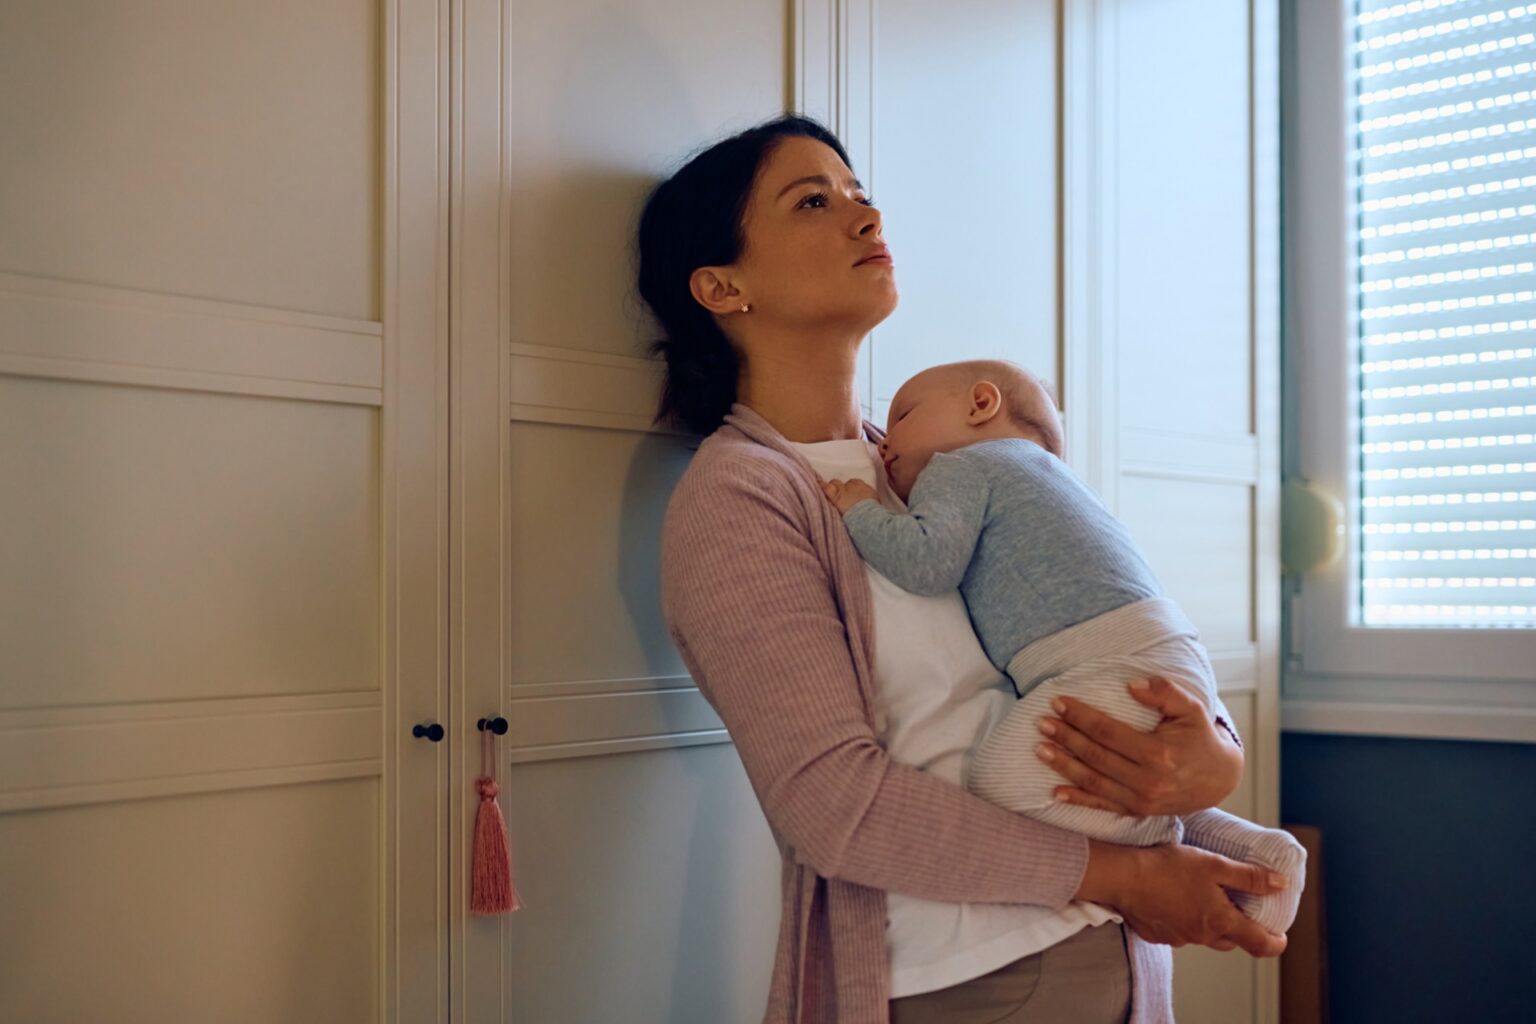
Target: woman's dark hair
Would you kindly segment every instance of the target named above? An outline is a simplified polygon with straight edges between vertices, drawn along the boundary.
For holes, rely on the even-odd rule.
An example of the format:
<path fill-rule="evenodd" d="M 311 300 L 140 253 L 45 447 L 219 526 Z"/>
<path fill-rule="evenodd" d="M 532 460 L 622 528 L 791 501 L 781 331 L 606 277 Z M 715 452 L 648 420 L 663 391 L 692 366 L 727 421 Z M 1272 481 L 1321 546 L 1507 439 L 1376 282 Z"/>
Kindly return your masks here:
<path fill-rule="evenodd" d="M 698 267 L 730 265 L 739 258 L 744 248 L 743 219 L 751 190 L 763 161 L 784 137 L 808 137 L 827 144 L 848 164 L 848 155 L 837 137 L 820 123 L 802 116 L 790 115 L 775 118 L 716 143 L 696 155 L 652 191 L 642 212 L 638 232 L 638 290 L 663 329 L 664 337 L 651 345 L 651 353 L 666 358 L 666 378 L 656 419 L 670 421 L 696 434 L 710 434 L 720 425 L 736 398 L 739 367 L 737 352 L 710 312 L 695 300 L 690 289 L 690 276 Z"/>

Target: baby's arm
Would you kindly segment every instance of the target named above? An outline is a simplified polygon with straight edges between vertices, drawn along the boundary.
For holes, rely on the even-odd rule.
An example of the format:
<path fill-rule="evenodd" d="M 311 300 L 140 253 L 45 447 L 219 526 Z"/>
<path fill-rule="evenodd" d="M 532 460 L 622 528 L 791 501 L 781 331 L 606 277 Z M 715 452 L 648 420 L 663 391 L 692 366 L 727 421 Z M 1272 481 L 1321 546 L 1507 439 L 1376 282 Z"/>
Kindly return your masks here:
<path fill-rule="evenodd" d="M 907 515 L 888 512 L 879 502 L 865 498 L 844 512 L 844 521 L 861 555 L 872 567 L 908 592 L 934 597 L 956 589 L 965 575 L 984 524 L 989 489 L 985 478 L 961 459 L 936 454 L 914 484 L 909 499 Z"/>

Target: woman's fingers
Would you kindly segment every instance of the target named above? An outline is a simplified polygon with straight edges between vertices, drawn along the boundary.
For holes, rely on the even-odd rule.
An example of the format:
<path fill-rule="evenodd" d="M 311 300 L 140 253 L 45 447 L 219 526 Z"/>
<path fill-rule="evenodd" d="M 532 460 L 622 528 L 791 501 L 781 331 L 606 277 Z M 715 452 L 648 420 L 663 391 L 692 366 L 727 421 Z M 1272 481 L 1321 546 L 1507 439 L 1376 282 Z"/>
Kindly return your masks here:
<path fill-rule="evenodd" d="M 1136 680 L 1128 687 L 1128 691 L 1135 700 L 1144 705 L 1158 710 L 1166 717 L 1179 717 L 1185 715 L 1205 715 L 1205 709 L 1182 688 L 1161 677 L 1151 677 L 1146 680 Z M 1147 686 L 1139 687 L 1134 683 L 1145 682 Z"/>
<path fill-rule="evenodd" d="M 1285 876 L 1258 865 L 1235 861 L 1223 856 L 1224 866 L 1218 873 L 1217 881 L 1224 887 L 1262 896 L 1279 892 L 1287 887 L 1288 881 Z"/>
<path fill-rule="evenodd" d="M 1158 741 L 1151 739 L 1149 734 L 1143 733 L 1074 698 L 1062 696 L 1052 702 L 1059 715 L 1070 725 L 1097 743 L 1138 764 L 1144 763 L 1158 748 Z"/>
<path fill-rule="evenodd" d="M 1146 787 L 1145 772 L 1135 763 L 1089 737 L 1064 720 L 1045 718 L 1040 721 L 1040 730 L 1057 744 L 1064 748 L 1080 762 L 1096 772 L 1124 785 L 1138 789 Z"/>
<path fill-rule="evenodd" d="M 1275 957 L 1284 952 L 1288 941 L 1286 936 L 1271 933 L 1238 912 L 1238 920 L 1226 934 L 1222 937 L 1222 941 L 1231 941 L 1255 957 Z"/>
<path fill-rule="evenodd" d="M 1092 806 L 1119 814 L 1131 815 L 1135 813 L 1132 808 L 1138 803 L 1137 795 L 1125 786 L 1086 766 L 1061 747 L 1048 743 L 1040 745 L 1039 755 L 1046 763 L 1073 783 L 1078 788 L 1058 788 L 1057 794 L 1066 797 L 1068 802 L 1081 805 Z"/>

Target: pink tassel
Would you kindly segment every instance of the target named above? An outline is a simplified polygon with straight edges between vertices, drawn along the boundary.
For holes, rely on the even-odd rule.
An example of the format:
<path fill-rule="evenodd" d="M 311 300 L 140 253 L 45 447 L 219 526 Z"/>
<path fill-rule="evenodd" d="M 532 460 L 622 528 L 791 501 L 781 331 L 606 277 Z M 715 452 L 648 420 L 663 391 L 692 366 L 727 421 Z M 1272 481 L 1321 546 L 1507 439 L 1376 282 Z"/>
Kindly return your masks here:
<path fill-rule="evenodd" d="M 475 821 L 471 881 L 471 912 L 486 915 L 517 911 L 521 905 L 512 877 L 509 847 L 504 816 L 496 801 L 499 789 L 493 777 L 492 732 L 486 727 L 483 732 L 483 775 L 477 778 L 476 785 L 480 798 Z"/>

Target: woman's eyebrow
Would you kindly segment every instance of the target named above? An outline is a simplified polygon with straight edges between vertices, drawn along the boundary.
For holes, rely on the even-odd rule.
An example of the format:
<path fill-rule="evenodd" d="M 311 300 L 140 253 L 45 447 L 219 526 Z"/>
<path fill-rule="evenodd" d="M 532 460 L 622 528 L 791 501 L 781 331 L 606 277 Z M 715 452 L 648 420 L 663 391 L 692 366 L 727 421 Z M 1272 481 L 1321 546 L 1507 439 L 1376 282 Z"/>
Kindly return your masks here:
<path fill-rule="evenodd" d="M 776 198 L 782 198 L 786 193 L 799 186 L 807 184 L 820 184 L 830 188 L 833 184 L 832 180 L 824 175 L 812 175 L 795 180 L 784 187 Z M 864 191 L 864 186 L 856 179 L 850 179 L 850 183 L 856 191 Z"/>

